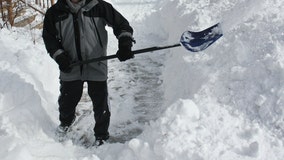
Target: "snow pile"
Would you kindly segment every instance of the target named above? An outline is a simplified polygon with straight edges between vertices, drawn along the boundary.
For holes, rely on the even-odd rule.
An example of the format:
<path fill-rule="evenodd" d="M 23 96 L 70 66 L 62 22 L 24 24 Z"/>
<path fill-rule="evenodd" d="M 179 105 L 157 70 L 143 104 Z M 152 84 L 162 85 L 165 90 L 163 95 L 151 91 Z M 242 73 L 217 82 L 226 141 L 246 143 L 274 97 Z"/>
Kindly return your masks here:
<path fill-rule="evenodd" d="M 169 42 L 178 39 L 177 31 L 192 30 L 202 30 L 221 20 L 223 24 L 224 36 L 216 43 L 203 52 L 196 54 L 187 52 L 184 48 L 172 50 L 167 60 L 164 77 L 166 106 L 176 102 L 179 98 L 190 99 L 195 102 L 202 115 L 194 130 L 183 131 L 179 125 L 174 129 L 169 129 L 163 132 L 178 133 L 174 147 L 178 150 L 188 141 L 184 151 L 188 157 L 199 159 L 282 159 L 284 153 L 280 150 L 283 148 L 284 122 L 283 108 L 284 104 L 284 89 L 283 82 L 284 78 L 283 59 L 283 13 L 284 9 L 282 1 L 262 1 L 256 3 L 252 1 L 208 1 L 204 0 L 196 1 L 177 1 L 160 1 L 161 8 L 157 13 L 160 17 L 164 32 L 168 34 Z M 167 157 L 181 155 L 182 151 L 172 155 L 169 150 L 162 155 L 171 154 Z M 172 13 L 179 18 L 169 19 Z M 163 126 L 162 123 L 156 126 Z M 177 140 L 179 135 L 181 140 Z"/>
<path fill-rule="evenodd" d="M 250 1 L 235 1 L 228 3 L 219 4 L 218 7 L 214 4 L 210 5 L 204 1 L 199 1 L 200 7 L 204 10 L 193 9 L 194 16 L 185 14 L 188 10 L 192 10 L 192 1 L 181 6 L 190 6 L 185 8 L 178 7 L 181 16 L 190 18 L 195 17 L 202 18 L 210 13 L 213 16 L 205 23 L 200 20 L 200 26 L 208 26 L 216 21 L 223 20 L 225 28 L 223 37 L 217 43 L 207 50 L 198 54 L 191 54 L 184 51 L 178 50 L 184 54 L 173 53 L 168 61 L 165 76 L 167 89 L 166 94 L 170 103 L 179 98 L 189 98 L 199 100 L 210 98 L 221 105 L 229 105 L 228 109 L 238 110 L 246 115 L 249 119 L 259 121 L 270 129 L 275 130 L 280 138 L 283 137 L 284 130 L 283 121 L 283 108 L 284 102 L 283 96 L 284 92 L 283 81 L 284 76 L 283 63 L 283 31 L 284 23 L 282 22 L 284 9 L 282 1 L 264 1 L 255 4 Z M 167 30 L 174 35 L 178 28 Z M 238 23 L 232 23 L 236 16 Z M 173 90 L 180 90 L 177 95 Z M 175 72 L 177 68 L 180 72 Z M 183 29 L 183 25 L 179 28 Z"/>
<path fill-rule="evenodd" d="M 3 147 L 1 147 L 1 159 L 20 159 L 24 158 L 33 159 L 27 146 L 37 147 L 42 146 L 49 141 L 55 141 L 49 137 L 53 134 L 53 132 L 55 125 L 52 120 L 57 118 L 53 115 L 56 100 L 52 92 L 57 91 L 54 87 L 59 87 L 49 78 L 54 77 L 58 77 L 58 74 L 53 67 L 47 67 L 56 65 L 51 64 L 48 56 L 41 45 L 37 48 L 28 37 L 30 37 L 29 33 L 25 33 L 22 31 L 17 31 L 11 32 L 3 28 L 0 33 L 0 46 L 1 50 L 0 61 L 1 74 L 0 81 L 1 81 L 0 88 L 0 140 Z M 35 144 L 30 144 L 35 142 Z"/>
<path fill-rule="evenodd" d="M 0 60 L 0 142 L 2 146 L 0 150 L 0 157 L 4 160 L 72 159 L 95 160 L 103 159 L 110 160 L 128 160 L 139 159 L 172 160 L 176 159 L 185 160 L 189 159 L 198 160 L 216 159 L 221 160 L 242 160 L 264 159 L 279 160 L 284 157 L 283 145 L 284 139 L 284 117 L 283 113 L 284 99 L 284 59 L 283 55 L 284 27 L 284 2 L 280 0 L 261 0 L 257 2 L 250 0 L 213 1 L 203 0 L 188 1 L 184 0 L 164 0 L 156 1 L 156 6 L 149 11 L 143 9 L 142 4 L 153 5 L 154 1 L 144 0 L 129 1 L 121 1 L 121 8 L 135 20 L 135 16 L 130 15 L 138 10 L 128 5 L 140 5 L 138 17 L 134 27 L 137 27 L 136 37 L 149 38 L 141 40 L 147 46 L 153 46 L 153 42 L 168 44 L 176 43 L 179 39 L 181 34 L 186 30 L 199 31 L 221 21 L 224 33 L 223 37 L 203 52 L 195 53 L 188 52 L 182 47 L 165 51 L 166 59 L 163 77 L 165 103 L 159 109 L 163 111 L 160 117 L 144 124 L 142 134 L 123 143 L 117 142 L 106 144 L 98 148 L 85 148 L 70 141 L 59 143 L 54 136 L 54 130 L 58 122 L 57 100 L 58 92 L 58 71 L 57 66 L 46 53 L 43 43 L 39 39 L 34 46 L 32 38 L 40 36 L 40 30 L 32 33 L 17 29 L 9 31 L 5 29 L 0 29 L 0 47 L 1 51 Z M 117 125 L 134 117 L 125 105 L 134 106 L 135 101 L 128 100 L 116 103 L 121 105 L 114 109 L 114 119 L 119 122 L 112 122 Z M 123 79 L 123 84 L 131 84 L 131 89 L 135 87 L 135 80 L 129 81 L 130 73 L 122 75 L 123 69 L 118 73 L 114 68 L 109 76 Z M 125 98 L 116 92 L 112 101 Z M 135 97 L 134 89 L 128 90 Z M 121 91 L 117 85 L 115 91 Z M 131 62 L 126 65 L 131 66 Z"/>

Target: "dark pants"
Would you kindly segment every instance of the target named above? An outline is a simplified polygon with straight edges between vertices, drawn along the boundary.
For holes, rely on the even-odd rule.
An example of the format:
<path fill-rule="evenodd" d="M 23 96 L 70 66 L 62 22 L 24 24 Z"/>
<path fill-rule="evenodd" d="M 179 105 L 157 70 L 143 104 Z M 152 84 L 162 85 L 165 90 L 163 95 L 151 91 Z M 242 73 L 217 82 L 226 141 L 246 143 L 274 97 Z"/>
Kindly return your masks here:
<path fill-rule="evenodd" d="M 107 139 L 109 135 L 108 131 L 110 120 L 110 113 L 108 103 L 108 99 L 107 82 L 105 81 L 99 82 L 101 81 L 87 81 L 88 87 L 88 93 L 92 101 L 93 105 L 94 116 L 96 123 L 94 128 L 95 136 L 98 138 Z M 60 87 L 60 95 L 58 100 L 59 106 L 59 113 L 60 111 L 59 119 L 63 125 L 71 125 L 72 121 L 75 116 L 76 107 L 80 100 L 83 92 L 83 86 L 84 82 L 79 80 L 77 81 L 60 81 L 61 86 Z"/>

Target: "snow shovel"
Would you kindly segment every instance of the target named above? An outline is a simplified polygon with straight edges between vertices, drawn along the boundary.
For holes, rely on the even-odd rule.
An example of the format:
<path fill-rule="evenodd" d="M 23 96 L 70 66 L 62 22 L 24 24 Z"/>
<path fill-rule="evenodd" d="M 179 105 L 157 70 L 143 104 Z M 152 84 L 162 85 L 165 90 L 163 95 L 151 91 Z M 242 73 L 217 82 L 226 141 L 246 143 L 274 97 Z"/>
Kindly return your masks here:
<path fill-rule="evenodd" d="M 182 46 L 189 51 L 194 52 L 198 52 L 204 50 L 216 41 L 223 35 L 220 23 L 218 23 L 206 29 L 199 32 L 185 31 L 182 35 L 180 39 L 180 43 L 174 44 L 175 45 L 159 46 L 152 47 L 131 51 L 135 54 L 138 54 L 148 52 L 171 48 Z M 79 61 L 74 63 L 70 65 L 70 67 L 96 62 L 106 60 L 117 58 L 117 55 L 110 55 L 108 56 L 104 56 L 83 61 Z"/>

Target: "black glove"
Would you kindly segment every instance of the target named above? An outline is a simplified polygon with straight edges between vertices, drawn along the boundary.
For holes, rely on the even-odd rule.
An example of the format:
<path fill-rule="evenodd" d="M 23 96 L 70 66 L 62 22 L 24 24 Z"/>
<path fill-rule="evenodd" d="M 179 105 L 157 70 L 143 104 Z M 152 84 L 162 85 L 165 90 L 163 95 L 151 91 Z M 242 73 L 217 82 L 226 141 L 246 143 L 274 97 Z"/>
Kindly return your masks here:
<path fill-rule="evenodd" d="M 70 58 L 65 54 L 67 53 L 62 53 L 56 57 L 55 60 L 59 66 L 59 68 L 62 72 L 66 73 L 70 73 L 72 69 L 70 66 L 71 62 L 70 64 Z"/>
<path fill-rule="evenodd" d="M 132 51 L 131 50 L 132 46 L 132 42 L 134 42 L 132 38 L 133 37 L 125 36 L 124 36 L 119 38 L 118 47 L 119 49 L 116 54 L 119 60 L 121 61 L 125 61 L 134 57 L 134 55 Z"/>

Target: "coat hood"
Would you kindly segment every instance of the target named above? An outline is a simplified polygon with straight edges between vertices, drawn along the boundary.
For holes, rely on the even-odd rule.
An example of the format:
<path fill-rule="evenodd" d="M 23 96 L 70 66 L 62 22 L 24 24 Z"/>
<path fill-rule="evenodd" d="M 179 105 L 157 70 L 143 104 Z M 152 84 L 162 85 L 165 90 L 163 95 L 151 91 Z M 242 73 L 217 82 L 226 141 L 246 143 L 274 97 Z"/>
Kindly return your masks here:
<path fill-rule="evenodd" d="M 56 9 L 61 10 L 68 12 L 72 10 L 71 9 L 68 5 L 67 2 L 67 0 L 58 0 L 56 4 L 55 5 Z M 89 10 L 97 4 L 99 3 L 98 0 L 86 0 L 85 4 L 82 8 L 82 10 L 87 11 Z"/>

